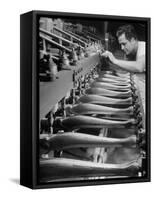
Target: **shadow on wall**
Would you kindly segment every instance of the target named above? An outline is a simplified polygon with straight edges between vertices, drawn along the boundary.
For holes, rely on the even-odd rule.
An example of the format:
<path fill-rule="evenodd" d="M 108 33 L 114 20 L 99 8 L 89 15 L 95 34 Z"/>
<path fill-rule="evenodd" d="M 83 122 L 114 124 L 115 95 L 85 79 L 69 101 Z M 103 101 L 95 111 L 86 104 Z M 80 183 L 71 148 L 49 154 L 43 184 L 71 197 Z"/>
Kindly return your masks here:
<path fill-rule="evenodd" d="M 10 181 L 18 185 L 20 185 L 20 179 L 16 178 L 10 178 Z"/>

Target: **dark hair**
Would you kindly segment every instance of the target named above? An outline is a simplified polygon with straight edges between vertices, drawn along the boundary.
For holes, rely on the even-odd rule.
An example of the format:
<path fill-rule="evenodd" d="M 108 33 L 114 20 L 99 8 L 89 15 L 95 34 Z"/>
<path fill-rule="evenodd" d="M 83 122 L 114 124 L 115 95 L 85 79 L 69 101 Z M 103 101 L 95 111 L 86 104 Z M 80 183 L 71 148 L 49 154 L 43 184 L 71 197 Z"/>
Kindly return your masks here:
<path fill-rule="evenodd" d="M 117 31 L 116 36 L 119 37 L 120 36 L 124 33 L 127 40 L 131 40 L 133 38 L 137 40 L 137 35 L 135 30 L 133 26 L 131 25 L 125 25 L 120 27 L 119 27 Z"/>

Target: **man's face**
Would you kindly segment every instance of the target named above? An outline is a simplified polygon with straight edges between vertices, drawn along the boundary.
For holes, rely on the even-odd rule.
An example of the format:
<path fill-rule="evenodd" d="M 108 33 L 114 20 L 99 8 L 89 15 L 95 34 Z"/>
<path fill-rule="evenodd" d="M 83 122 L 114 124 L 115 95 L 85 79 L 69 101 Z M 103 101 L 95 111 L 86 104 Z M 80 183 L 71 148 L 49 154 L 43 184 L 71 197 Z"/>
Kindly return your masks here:
<path fill-rule="evenodd" d="M 133 38 L 130 40 L 126 39 L 125 34 L 124 32 L 123 34 L 118 37 L 119 44 L 121 45 L 121 49 L 125 52 L 126 55 L 133 54 L 135 51 L 136 44 L 136 40 Z"/>

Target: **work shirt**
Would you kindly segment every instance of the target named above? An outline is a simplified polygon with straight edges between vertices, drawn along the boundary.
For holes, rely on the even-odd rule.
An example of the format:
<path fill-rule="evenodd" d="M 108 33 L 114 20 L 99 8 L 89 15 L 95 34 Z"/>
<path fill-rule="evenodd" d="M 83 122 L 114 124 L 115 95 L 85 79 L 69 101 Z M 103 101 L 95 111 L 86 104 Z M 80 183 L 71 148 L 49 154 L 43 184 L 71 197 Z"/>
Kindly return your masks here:
<path fill-rule="evenodd" d="M 146 45 L 144 41 L 139 41 L 138 44 L 138 49 L 136 55 L 136 60 L 135 58 L 136 61 L 143 56 L 146 56 Z M 144 72 L 140 73 L 134 73 L 137 74 L 138 77 L 141 77 L 142 80 L 142 77 L 145 81 L 145 76 L 146 66 L 146 62 L 145 65 Z"/>
<path fill-rule="evenodd" d="M 143 41 L 139 41 L 138 44 L 138 49 L 136 55 L 136 59 L 137 61 L 140 57 L 145 56 L 146 56 L 146 52 L 145 51 L 146 47 L 145 46 L 145 42 Z M 145 72 L 145 69 L 144 70 Z"/>
<path fill-rule="evenodd" d="M 133 78 L 134 78 L 136 83 L 138 87 L 138 89 L 140 92 L 141 99 L 143 107 L 143 111 L 145 115 L 145 103 L 146 99 L 144 98 L 146 98 L 145 93 L 145 81 L 146 77 L 145 76 L 146 68 L 146 64 L 145 62 L 145 67 L 144 72 L 140 73 L 134 73 Z M 140 41 L 139 43 L 138 41 L 138 50 L 136 54 L 136 60 L 143 56 L 146 56 L 146 43 L 144 41 Z M 145 123 L 144 121 L 143 124 Z"/>

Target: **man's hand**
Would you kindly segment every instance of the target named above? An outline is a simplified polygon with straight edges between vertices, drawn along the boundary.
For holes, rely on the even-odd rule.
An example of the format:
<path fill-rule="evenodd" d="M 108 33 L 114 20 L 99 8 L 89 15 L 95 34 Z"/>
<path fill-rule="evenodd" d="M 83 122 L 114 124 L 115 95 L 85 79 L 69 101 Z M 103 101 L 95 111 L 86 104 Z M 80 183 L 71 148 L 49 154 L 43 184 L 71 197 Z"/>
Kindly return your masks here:
<path fill-rule="evenodd" d="M 109 59 L 114 65 L 116 63 L 116 59 L 111 52 L 107 51 L 106 51 L 100 55 L 107 58 L 109 58 Z"/>

